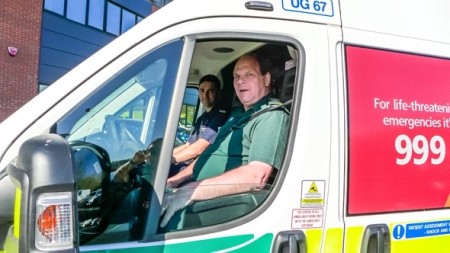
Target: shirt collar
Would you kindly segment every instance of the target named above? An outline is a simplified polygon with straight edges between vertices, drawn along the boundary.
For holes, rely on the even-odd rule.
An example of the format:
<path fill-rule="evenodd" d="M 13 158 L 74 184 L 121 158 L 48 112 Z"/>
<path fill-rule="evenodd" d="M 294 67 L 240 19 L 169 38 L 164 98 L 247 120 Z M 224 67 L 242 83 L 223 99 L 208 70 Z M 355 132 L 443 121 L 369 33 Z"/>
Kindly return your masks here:
<path fill-rule="evenodd" d="M 275 97 L 276 96 L 272 93 L 274 92 L 270 92 L 265 96 L 260 99 L 260 100 L 250 107 L 247 111 L 248 111 L 252 113 L 256 112 L 262 109 L 268 105 L 270 99 Z"/>

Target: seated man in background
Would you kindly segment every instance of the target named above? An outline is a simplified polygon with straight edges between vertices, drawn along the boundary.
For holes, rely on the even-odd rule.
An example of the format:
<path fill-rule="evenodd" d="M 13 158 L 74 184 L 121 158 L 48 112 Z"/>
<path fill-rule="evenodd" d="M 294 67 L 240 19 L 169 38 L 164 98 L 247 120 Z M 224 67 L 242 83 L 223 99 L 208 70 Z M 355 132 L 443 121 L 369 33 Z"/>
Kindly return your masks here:
<path fill-rule="evenodd" d="M 261 189 L 268 182 L 269 178 L 280 169 L 284 155 L 287 139 L 289 119 L 289 115 L 279 100 L 274 98 L 270 87 L 271 81 L 270 64 L 267 60 L 255 55 L 244 55 L 237 62 L 233 72 L 234 78 L 233 82 L 236 94 L 243 106 L 240 110 L 234 111 L 228 120 L 221 128 L 214 143 L 207 148 L 193 163 L 173 177 L 168 179 L 167 187 L 177 187 L 183 182 L 190 180 L 194 181 L 165 194 L 163 200 L 161 213 L 163 217 L 160 226 L 169 229 L 178 227 L 178 219 L 171 219 L 175 213 L 196 201 L 205 200 L 223 196 Z"/>
<path fill-rule="evenodd" d="M 221 82 L 215 75 L 204 75 L 199 82 L 199 99 L 206 111 L 195 121 L 189 137 L 186 143 L 175 148 L 174 148 L 172 156 L 172 164 L 169 176 L 171 176 L 177 173 L 192 162 L 196 158 L 215 140 L 218 130 L 226 121 L 229 115 L 226 110 L 222 109 L 218 103 L 220 99 Z M 137 151 L 131 160 L 123 165 L 113 173 L 113 181 L 121 183 L 127 182 L 132 169 L 135 165 L 144 161 L 149 154 L 148 152 L 142 151 Z"/>
<path fill-rule="evenodd" d="M 172 166 L 170 176 L 173 175 L 190 163 L 204 151 L 215 140 L 218 130 L 226 121 L 229 115 L 218 103 L 220 99 L 221 84 L 219 79 L 214 75 L 204 75 L 199 82 L 199 99 L 206 111 L 195 121 L 189 137 L 186 143 L 175 148 L 172 155 Z"/>

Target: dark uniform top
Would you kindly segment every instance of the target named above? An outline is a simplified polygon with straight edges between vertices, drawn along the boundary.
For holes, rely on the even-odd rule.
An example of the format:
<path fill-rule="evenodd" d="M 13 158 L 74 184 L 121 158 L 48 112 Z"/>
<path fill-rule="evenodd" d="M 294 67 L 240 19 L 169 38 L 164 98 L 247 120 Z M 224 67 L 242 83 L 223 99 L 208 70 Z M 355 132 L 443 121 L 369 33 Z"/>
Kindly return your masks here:
<path fill-rule="evenodd" d="M 220 127 L 225 123 L 228 117 L 228 113 L 224 110 L 219 108 L 219 106 L 215 106 L 208 112 L 204 112 L 196 121 L 191 132 L 189 137 L 188 142 L 192 144 L 200 138 L 202 138 L 211 143 L 213 143 L 215 139 Z"/>
<path fill-rule="evenodd" d="M 280 101 L 269 94 L 263 98 L 246 111 L 243 108 L 233 111 L 228 120 L 221 128 L 214 143 L 209 146 L 199 157 L 194 167 L 193 180 L 200 180 L 213 177 L 221 174 L 227 171 L 249 163 L 252 161 L 259 161 L 271 165 L 276 169 L 280 168 L 285 150 L 287 139 L 289 116 L 288 112 L 283 107 L 262 113 L 256 117 L 252 117 L 256 112 L 275 105 L 281 105 Z"/>
<path fill-rule="evenodd" d="M 189 137 L 187 142 L 191 144 L 198 140 L 200 138 L 204 139 L 210 143 L 213 143 L 216 137 L 220 127 L 225 123 L 227 119 L 229 114 L 226 110 L 219 108 L 219 106 L 214 106 L 209 112 L 205 111 L 196 121 L 193 126 Z M 194 159 L 189 159 L 189 160 L 176 163 L 171 165 L 169 177 L 174 175 L 191 163 Z"/>

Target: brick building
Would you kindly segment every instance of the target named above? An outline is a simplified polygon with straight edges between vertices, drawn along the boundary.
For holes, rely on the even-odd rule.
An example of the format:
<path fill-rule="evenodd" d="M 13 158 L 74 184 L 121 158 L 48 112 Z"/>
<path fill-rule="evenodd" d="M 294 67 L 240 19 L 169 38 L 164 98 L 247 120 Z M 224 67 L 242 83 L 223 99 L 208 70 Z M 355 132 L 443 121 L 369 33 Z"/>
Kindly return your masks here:
<path fill-rule="evenodd" d="M 16 0 L 14 1 L 2 1 L 0 8 L 0 93 L 0 122 L 36 95 L 38 94 L 38 72 L 40 45 L 42 6 L 43 0 Z M 19 50 L 15 56 L 10 55 L 8 51 L 8 47 L 14 47 Z"/>
<path fill-rule="evenodd" d="M 170 2 L 170 0 L 32 0 L 2 1 L 0 8 L 0 122 L 6 118 L 56 80 L 106 44 L 164 5 Z M 17 55 L 13 56 L 8 52 L 8 47 L 14 47 L 18 49 Z"/>

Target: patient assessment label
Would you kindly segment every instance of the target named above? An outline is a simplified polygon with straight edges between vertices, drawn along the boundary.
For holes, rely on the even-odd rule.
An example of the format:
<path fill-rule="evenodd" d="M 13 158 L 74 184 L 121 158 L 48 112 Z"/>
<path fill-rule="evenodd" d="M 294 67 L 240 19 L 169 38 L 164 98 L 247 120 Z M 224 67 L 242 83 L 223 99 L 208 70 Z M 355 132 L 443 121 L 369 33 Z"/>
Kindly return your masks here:
<path fill-rule="evenodd" d="M 450 221 L 446 220 L 447 221 L 440 221 L 426 222 L 418 223 L 402 224 L 394 225 L 392 232 L 393 238 L 398 240 L 403 239 L 407 239 L 423 237 L 432 236 L 443 235 L 450 234 L 449 228 L 450 226 Z"/>

